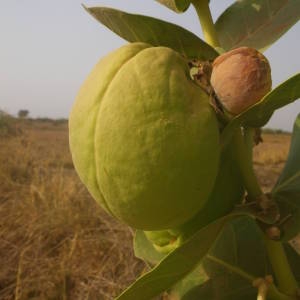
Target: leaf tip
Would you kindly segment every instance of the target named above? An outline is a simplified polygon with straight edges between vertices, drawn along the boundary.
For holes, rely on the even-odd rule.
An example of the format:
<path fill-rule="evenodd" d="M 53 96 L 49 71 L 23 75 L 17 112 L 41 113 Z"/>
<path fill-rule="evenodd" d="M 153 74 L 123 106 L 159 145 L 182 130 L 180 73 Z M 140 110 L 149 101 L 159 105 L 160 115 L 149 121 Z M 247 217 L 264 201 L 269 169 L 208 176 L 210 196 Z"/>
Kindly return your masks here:
<path fill-rule="evenodd" d="M 91 13 L 91 11 L 89 7 L 88 7 L 83 3 L 81 3 L 81 5 L 85 11 L 89 13 L 90 15 Z"/>

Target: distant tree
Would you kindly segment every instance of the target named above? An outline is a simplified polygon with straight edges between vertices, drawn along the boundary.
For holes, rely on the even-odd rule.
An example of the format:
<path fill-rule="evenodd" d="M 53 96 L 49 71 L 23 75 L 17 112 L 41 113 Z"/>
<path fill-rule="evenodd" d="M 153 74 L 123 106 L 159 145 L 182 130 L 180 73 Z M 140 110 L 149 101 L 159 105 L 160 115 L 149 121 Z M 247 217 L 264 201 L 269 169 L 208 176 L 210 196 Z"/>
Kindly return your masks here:
<path fill-rule="evenodd" d="M 23 132 L 16 122 L 16 118 L 15 118 L 2 110 L 0 110 L 0 137 L 10 136 L 14 136 Z"/>
<path fill-rule="evenodd" d="M 18 115 L 19 118 L 27 118 L 29 114 L 29 111 L 27 110 L 19 110 Z"/>

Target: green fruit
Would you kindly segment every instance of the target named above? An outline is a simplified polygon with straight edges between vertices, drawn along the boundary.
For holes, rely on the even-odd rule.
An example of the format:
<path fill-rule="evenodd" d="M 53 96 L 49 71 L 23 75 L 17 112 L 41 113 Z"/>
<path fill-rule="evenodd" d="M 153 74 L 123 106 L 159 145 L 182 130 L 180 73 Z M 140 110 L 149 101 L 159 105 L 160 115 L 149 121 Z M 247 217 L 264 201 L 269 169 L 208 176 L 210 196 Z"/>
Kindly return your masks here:
<path fill-rule="evenodd" d="M 133 43 L 120 48 L 103 59 L 97 64 L 81 88 L 71 113 L 69 123 L 71 151 L 75 167 L 81 179 L 95 199 L 111 214 L 132 227 L 145 230 L 156 230 L 174 228 L 184 223 L 191 218 L 202 208 L 209 196 L 216 178 L 219 158 L 219 133 L 216 117 L 209 103 L 209 97 L 191 79 L 187 62 L 177 52 L 165 47 L 155 47 L 142 43 Z"/>

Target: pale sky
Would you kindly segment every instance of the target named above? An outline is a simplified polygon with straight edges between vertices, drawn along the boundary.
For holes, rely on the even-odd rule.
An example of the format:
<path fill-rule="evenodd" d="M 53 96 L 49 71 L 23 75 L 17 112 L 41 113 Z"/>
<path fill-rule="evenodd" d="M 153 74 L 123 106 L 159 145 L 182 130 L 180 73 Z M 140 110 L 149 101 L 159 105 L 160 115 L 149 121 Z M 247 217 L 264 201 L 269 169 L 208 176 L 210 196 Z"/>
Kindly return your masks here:
<path fill-rule="evenodd" d="M 81 6 L 82 1 L 86 6 L 108 6 L 127 11 L 151 16 L 175 23 L 203 37 L 195 12 L 191 7 L 185 14 L 176 14 L 152 0 L 104 0 L 100 1 L 58 0 L 47 1 L 43 0 L 0 0 L 0 108 L 14 115 L 21 109 L 26 109 L 30 111 L 30 116 L 35 117 L 67 118 L 77 92 L 82 82 L 99 59 L 111 51 L 127 43 L 90 16 Z M 270 47 L 264 54 L 269 60 L 272 68 L 273 86 L 275 86 L 300 70 L 300 26 L 298 22 L 286 35 Z M 291 130 L 294 119 L 300 111 L 300 100 L 294 104 L 277 111 L 272 118 L 267 127 Z M 211 0 L 211 8 L 215 20 L 227 6 L 235 1 L 226 0 Z"/>

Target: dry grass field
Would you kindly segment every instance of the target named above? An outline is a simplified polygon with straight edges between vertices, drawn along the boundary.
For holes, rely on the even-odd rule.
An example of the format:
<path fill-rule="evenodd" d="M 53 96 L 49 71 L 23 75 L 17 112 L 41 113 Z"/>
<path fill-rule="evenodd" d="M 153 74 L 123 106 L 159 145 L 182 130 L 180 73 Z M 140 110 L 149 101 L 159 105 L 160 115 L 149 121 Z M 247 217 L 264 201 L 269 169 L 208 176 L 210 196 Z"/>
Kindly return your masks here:
<path fill-rule="evenodd" d="M 132 247 L 132 233 L 129 228 L 118 223 L 104 213 L 95 203 L 79 180 L 74 170 L 69 152 L 67 126 L 66 122 L 36 121 L 22 120 L 22 133 L 8 136 L 0 136 L 0 294 L 0 300 L 51 299 L 87 299 L 107 300 L 116 295 L 147 267 L 143 263 L 134 257 Z M 255 168 L 265 190 L 273 185 L 283 166 L 288 151 L 290 135 L 274 135 L 268 134 L 263 136 L 265 142 L 255 148 Z"/>
<path fill-rule="evenodd" d="M 262 136 L 263 142 L 254 148 L 254 167 L 257 175 L 259 179 L 261 185 L 265 191 L 269 191 L 275 184 L 277 179 L 283 168 L 288 154 L 290 144 L 291 134 L 263 134 Z"/>

